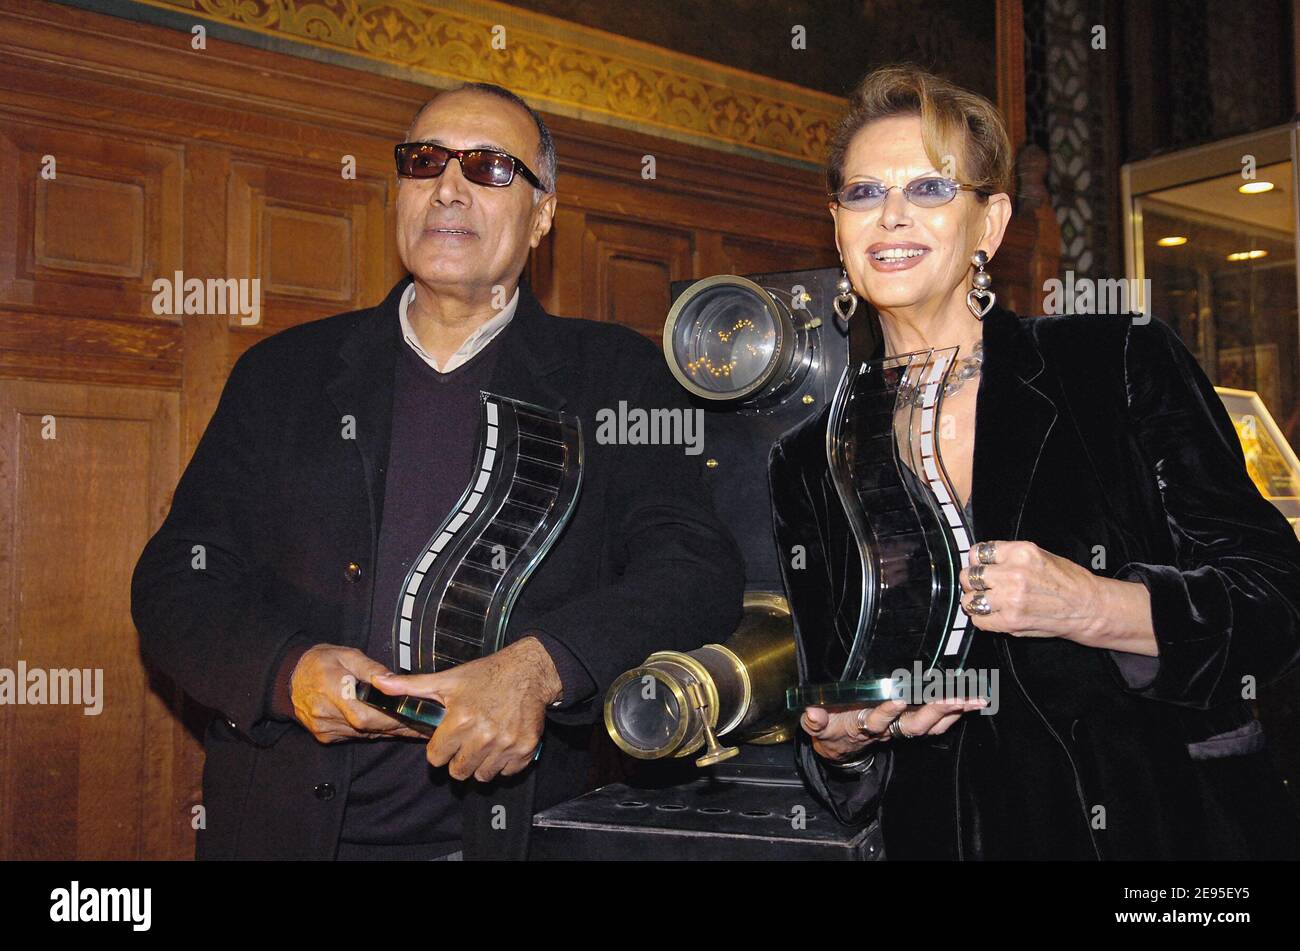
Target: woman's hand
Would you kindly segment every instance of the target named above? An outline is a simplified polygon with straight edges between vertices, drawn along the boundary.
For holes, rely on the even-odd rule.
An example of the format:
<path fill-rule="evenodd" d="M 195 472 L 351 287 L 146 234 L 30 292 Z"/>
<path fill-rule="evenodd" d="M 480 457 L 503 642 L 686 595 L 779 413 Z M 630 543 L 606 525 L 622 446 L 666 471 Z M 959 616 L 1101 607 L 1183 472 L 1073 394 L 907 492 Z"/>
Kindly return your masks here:
<path fill-rule="evenodd" d="M 899 727 L 907 738 L 938 735 L 948 730 L 962 714 L 987 705 L 984 699 L 955 699 L 928 703 L 910 710 L 904 700 L 891 700 L 872 708 L 857 708 L 833 713 L 821 707 L 809 706 L 801 717 L 801 726 L 811 737 L 814 750 L 822 758 L 832 761 L 851 759 L 856 752 L 871 744 L 891 741 L 889 726 L 895 719 L 899 719 Z"/>
<path fill-rule="evenodd" d="M 977 628 L 1022 637 L 1059 637 L 1089 646 L 1156 656 L 1158 651 L 1151 620 L 1149 591 L 1140 583 L 1103 578 L 1068 560 L 1050 553 L 1030 541 L 985 541 L 970 548 L 969 563 L 959 574 L 963 593 L 962 606 Z"/>

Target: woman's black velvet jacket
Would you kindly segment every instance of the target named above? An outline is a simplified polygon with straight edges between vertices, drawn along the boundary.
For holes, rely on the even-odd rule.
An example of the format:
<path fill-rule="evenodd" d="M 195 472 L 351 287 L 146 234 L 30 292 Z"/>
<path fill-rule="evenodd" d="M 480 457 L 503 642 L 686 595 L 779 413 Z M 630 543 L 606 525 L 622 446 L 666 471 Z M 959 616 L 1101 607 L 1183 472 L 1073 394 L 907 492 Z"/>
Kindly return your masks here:
<path fill-rule="evenodd" d="M 1103 575 L 1140 582 L 1149 589 L 1158 658 L 1113 653 L 1057 638 L 1027 638 L 977 631 L 966 666 L 998 671 L 1000 704 L 995 715 L 968 714 L 941 737 L 879 743 L 874 767 L 865 774 L 846 773 L 819 759 L 801 733 L 799 759 L 807 781 L 842 821 L 861 821 L 878 808 L 889 858 L 1195 858 L 1300 857 L 1300 828 L 1295 805 L 1272 766 L 1250 698 L 1300 662 L 1300 544 L 1288 523 L 1249 481 L 1236 431 L 1209 381 L 1171 329 L 1158 319 L 1114 315 L 1022 318 L 995 307 L 983 322 L 984 362 L 977 401 L 972 497 L 976 540 L 1027 540 Z"/>

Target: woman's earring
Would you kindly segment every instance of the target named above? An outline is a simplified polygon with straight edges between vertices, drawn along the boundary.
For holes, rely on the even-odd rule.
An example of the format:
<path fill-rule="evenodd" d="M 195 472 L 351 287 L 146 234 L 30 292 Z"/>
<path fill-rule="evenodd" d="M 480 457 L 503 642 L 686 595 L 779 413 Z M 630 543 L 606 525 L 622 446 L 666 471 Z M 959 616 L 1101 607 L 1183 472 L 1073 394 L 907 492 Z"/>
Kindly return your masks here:
<path fill-rule="evenodd" d="M 847 275 L 846 271 L 842 270 L 842 275 L 837 283 L 836 288 L 839 293 L 832 301 L 833 308 L 842 325 L 846 325 L 854 313 L 858 304 L 858 298 L 853 292 L 852 284 Z"/>
<path fill-rule="evenodd" d="M 990 290 L 992 280 L 991 276 L 985 269 L 988 259 L 988 253 L 981 249 L 972 254 L 971 261 L 977 270 L 972 279 L 973 286 L 967 296 L 967 305 L 977 320 L 982 320 L 994 304 L 996 300 L 996 294 Z"/>

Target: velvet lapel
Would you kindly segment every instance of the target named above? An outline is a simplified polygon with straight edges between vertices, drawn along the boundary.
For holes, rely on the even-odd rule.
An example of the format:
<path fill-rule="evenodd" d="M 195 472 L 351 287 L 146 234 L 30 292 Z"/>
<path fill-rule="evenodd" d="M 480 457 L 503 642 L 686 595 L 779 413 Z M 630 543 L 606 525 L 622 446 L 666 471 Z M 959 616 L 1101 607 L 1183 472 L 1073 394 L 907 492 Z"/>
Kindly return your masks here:
<path fill-rule="evenodd" d="M 983 362 L 977 402 L 971 497 L 975 521 L 974 532 L 977 540 L 1018 539 L 1024 507 L 1043 446 L 1057 418 L 1057 407 L 1033 382 L 1043 371 L 1044 363 L 1033 338 L 1017 315 L 1001 307 L 993 307 L 983 321 Z"/>

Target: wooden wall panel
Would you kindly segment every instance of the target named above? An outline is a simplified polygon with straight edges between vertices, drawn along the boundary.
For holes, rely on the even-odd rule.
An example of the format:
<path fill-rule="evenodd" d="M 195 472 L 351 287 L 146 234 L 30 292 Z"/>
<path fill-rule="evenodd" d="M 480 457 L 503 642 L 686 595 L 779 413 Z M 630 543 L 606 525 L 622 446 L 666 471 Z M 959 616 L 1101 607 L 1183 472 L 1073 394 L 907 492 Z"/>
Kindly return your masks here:
<path fill-rule="evenodd" d="M 59 269 L 93 275 L 126 277 L 140 279 L 144 263 L 146 190 L 142 182 L 99 179 L 65 171 L 61 177 L 37 181 L 34 220 L 34 256 L 36 268 Z"/>
<path fill-rule="evenodd" d="M 0 705 L 0 858 L 98 858 L 183 857 L 192 847 L 189 804 L 197 801 L 198 744 L 188 740 L 162 698 L 151 689 L 129 613 L 129 583 L 134 561 L 165 508 L 177 475 L 177 394 L 145 390 L 0 380 L 0 441 L 8 450 L 0 477 L 0 587 L 5 594 L 0 623 L 0 667 L 102 671 L 101 713 L 87 716 L 82 705 Z"/>
<path fill-rule="evenodd" d="M 739 274 L 749 274 L 837 266 L 839 262 L 834 246 L 815 248 L 792 246 L 776 240 L 762 240 L 732 235 L 723 237 L 722 248 L 729 272 Z M 827 229 L 832 223 L 827 213 Z"/>
<path fill-rule="evenodd" d="M 0 125 L 0 237 L 0 368 L 28 367 L 43 378 L 102 379 L 134 383 L 179 382 L 180 336 L 174 319 L 152 315 L 152 282 L 180 267 L 182 151 L 174 147 L 132 141 L 117 135 L 9 119 Z"/>
<path fill-rule="evenodd" d="M 228 190 L 226 275 L 260 279 L 263 318 L 257 327 L 247 327 L 239 317 L 231 317 L 232 330 L 257 339 L 319 316 L 368 306 L 387 294 L 384 254 L 390 243 L 385 210 L 392 201 L 389 179 L 373 174 L 355 179 L 343 179 L 339 167 L 305 164 L 290 168 L 272 162 L 239 160 L 231 164 Z M 242 350 L 256 340 L 248 338 L 236 345 Z"/>
<path fill-rule="evenodd" d="M 669 282 L 690 276 L 692 260 L 692 241 L 690 233 L 668 228 L 587 215 L 584 224 L 581 272 L 584 276 L 584 313 L 598 315 L 598 319 L 621 323 L 653 338 L 662 335 L 663 322 L 669 306 Z"/>
<path fill-rule="evenodd" d="M 152 317 L 152 281 L 159 276 L 170 277 L 182 262 L 176 238 L 180 233 L 182 155 L 179 149 L 132 141 L 120 136 L 11 120 L 0 127 L 0 188 L 12 219 L 6 226 L 12 252 L 0 260 L 0 304 L 18 305 L 39 302 L 44 313 L 125 318 Z"/>

